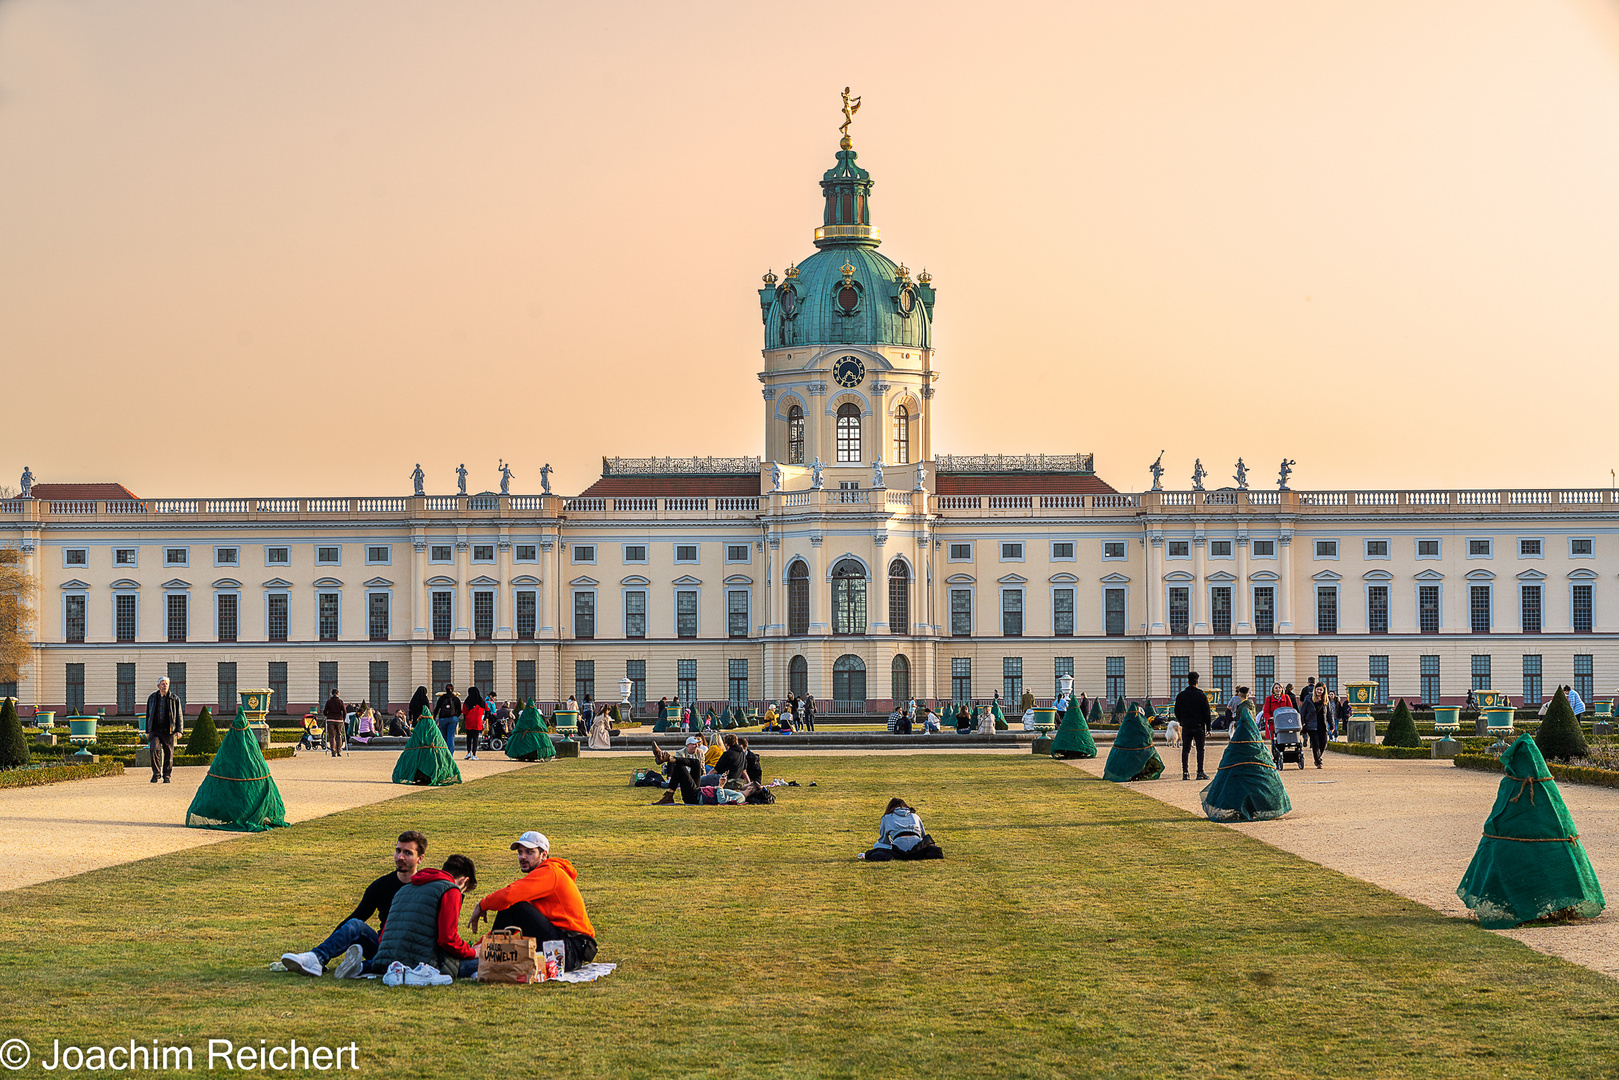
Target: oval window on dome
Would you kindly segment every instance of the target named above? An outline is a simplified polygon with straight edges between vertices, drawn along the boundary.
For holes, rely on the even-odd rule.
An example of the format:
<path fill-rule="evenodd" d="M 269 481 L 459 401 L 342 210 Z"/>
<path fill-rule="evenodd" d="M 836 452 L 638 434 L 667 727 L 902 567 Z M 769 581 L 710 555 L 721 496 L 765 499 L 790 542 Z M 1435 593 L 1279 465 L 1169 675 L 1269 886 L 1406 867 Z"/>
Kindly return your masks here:
<path fill-rule="evenodd" d="M 837 291 L 837 301 L 841 309 L 846 312 L 853 312 L 859 303 L 859 294 L 854 288 L 846 286 Z"/>

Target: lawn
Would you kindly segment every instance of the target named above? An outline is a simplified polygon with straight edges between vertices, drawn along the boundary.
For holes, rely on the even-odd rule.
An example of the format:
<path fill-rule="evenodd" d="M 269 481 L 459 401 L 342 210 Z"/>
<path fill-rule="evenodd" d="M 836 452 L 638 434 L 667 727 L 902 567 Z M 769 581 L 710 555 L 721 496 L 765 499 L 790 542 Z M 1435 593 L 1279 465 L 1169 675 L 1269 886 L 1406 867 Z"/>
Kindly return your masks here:
<path fill-rule="evenodd" d="M 0 1040 L 21 1035 L 48 1057 L 51 1044 L 188 1043 L 204 1070 L 207 1039 L 358 1045 L 361 1072 L 389 1076 L 819 1077 L 1612 1076 L 1619 984 L 1063 766 L 1033 756 L 769 757 L 766 774 L 800 780 L 774 807 L 650 808 L 653 791 L 629 788 L 630 760 L 588 760 L 540 766 L 70 879 L 0 894 Z M 388 868 L 393 835 L 410 826 L 428 833 L 432 865 L 459 850 L 479 863 L 482 894 L 517 874 L 508 838 L 538 827 L 575 866 L 607 959 L 620 970 L 592 986 L 394 988 L 269 972 L 282 950 L 309 948 L 346 914 L 365 883 Z M 867 865 L 856 860 L 890 794 L 911 800 L 949 856 L 942 863 Z"/>

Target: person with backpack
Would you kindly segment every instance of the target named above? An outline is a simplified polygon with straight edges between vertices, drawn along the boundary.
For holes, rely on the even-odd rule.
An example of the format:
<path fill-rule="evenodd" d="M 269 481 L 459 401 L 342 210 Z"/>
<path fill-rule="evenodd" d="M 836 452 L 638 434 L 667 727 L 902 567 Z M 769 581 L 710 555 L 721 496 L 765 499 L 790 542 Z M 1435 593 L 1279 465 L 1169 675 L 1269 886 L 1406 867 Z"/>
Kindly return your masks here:
<path fill-rule="evenodd" d="M 870 850 L 858 853 L 856 858 L 868 861 L 912 860 L 943 859 L 943 851 L 926 832 L 920 819 L 915 812 L 903 799 L 896 797 L 889 801 L 879 825 L 879 837 Z"/>
<path fill-rule="evenodd" d="M 453 684 L 446 683 L 444 690 L 435 703 L 433 715 L 447 746 L 453 751 L 455 736 L 455 730 L 462 712 L 462 703 L 460 698 L 455 694 Z"/>

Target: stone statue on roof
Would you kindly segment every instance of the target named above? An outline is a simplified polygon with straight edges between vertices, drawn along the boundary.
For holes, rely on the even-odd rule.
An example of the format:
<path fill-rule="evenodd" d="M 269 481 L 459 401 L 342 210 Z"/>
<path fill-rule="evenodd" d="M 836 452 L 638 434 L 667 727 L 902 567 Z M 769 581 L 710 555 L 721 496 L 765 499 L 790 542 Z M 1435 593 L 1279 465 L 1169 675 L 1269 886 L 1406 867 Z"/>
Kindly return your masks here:
<path fill-rule="evenodd" d="M 1200 458 L 1195 460 L 1194 471 L 1192 477 L 1192 489 L 1195 491 L 1204 491 L 1203 479 L 1208 474 L 1201 464 Z"/>
<path fill-rule="evenodd" d="M 915 491 L 923 491 L 926 487 L 926 468 L 925 463 L 919 462 L 916 470 Z"/>
<path fill-rule="evenodd" d="M 822 473 L 825 467 L 817 455 L 811 466 L 812 485 L 811 490 L 821 490 L 823 486 Z"/>
<path fill-rule="evenodd" d="M 499 469 L 501 477 L 500 486 L 500 495 L 509 495 L 509 484 L 514 475 L 508 463 L 506 463 L 500 458 Z"/>
<path fill-rule="evenodd" d="M 467 494 L 467 477 L 468 471 L 463 462 L 458 466 L 456 471 L 458 479 L 458 494 L 463 496 Z"/>
<path fill-rule="evenodd" d="M 783 480 L 783 470 L 778 462 L 772 461 L 771 466 L 772 487 L 771 492 L 780 492 Z"/>
<path fill-rule="evenodd" d="M 545 463 L 542 467 L 540 471 L 542 486 L 542 493 L 547 495 L 551 494 L 549 475 L 554 469 L 549 463 Z"/>
<path fill-rule="evenodd" d="M 1248 490 L 1247 468 L 1242 458 L 1240 456 L 1236 463 L 1236 472 L 1233 478 L 1236 482 L 1239 490 Z"/>
<path fill-rule="evenodd" d="M 32 498 L 32 488 L 35 478 L 30 469 L 25 465 L 20 481 L 21 489 L 20 496 L 26 498 Z"/>
<path fill-rule="evenodd" d="M 872 463 L 873 469 L 873 488 L 885 488 L 884 473 L 884 462 L 879 458 Z"/>
<path fill-rule="evenodd" d="M 1153 477 L 1152 488 L 1153 491 L 1162 491 L 1162 485 L 1161 481 L 1164 469 L 1161 463 L 1164 452 L 1161 450 L 1156 460 L 1148 467 Z"/>
<path fill-rule="evenodd" d="M 425 494 L 424 488 L 425 478 L 425 474 L 418 462 L 409 478 L 413 481 L 414 489 L 414 495 L 419 497 Z"/>
<path fill-rule="evenodd" d="M 1292 466 L 1296 464 L 1296 460 L 1284 458 L 1281 464 L 1279 474 L 1278 487 L 1280 491 L 1289 491 L 1288 481 L 1292 471 Z"/>

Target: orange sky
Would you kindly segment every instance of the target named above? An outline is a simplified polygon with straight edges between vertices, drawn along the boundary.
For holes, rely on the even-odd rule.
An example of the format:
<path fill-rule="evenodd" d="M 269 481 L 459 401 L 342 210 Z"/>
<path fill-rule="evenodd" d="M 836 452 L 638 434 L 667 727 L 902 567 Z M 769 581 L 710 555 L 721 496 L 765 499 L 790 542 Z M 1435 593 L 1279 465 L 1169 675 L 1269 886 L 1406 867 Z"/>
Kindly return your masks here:
<path fill-rule="evenodd" d="M 1298 458 L 1295 487 L 1605 486 L 1619 458 L 1611 433 L 1619 320 L 1619 6 L 1606 2 L 949 3 L 858 5 L 844 26 L 801 5 L 656 3 L 46 2 L 0 2 L 0 368 L 8 393 L 0 481 L 12 484 L 26 462 L 41 481 L 116 480 L 147 496 L 406 493 L 418 459 L 433 491 L 453 490 L 453 465 L 467 461 L 474 490 L 494 485 L 497 458 L 513 461 L 515 491 L 537 491 L 546 460 L 562 493 L 589 486 L 604 454 L 758 454 L 761 444 L 759 276 L 809 254 L 846 83 L 865 99 L 853 131 L 888 255 L 935 275 L 939 383 L 935 449 L 950 452 L 1095 452 L 1098 473 L 1120 489 L 1140 489 L 1160 448 L 1173 486 L 1186 487 L 1194 455 L 1223 483 L 1240 453 L 1267 485 L 1282 455 Z"/>

